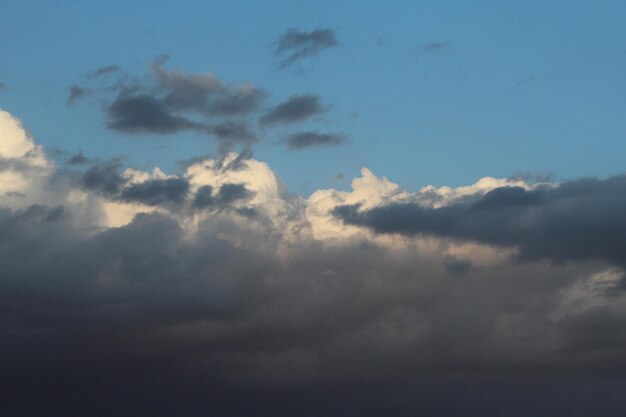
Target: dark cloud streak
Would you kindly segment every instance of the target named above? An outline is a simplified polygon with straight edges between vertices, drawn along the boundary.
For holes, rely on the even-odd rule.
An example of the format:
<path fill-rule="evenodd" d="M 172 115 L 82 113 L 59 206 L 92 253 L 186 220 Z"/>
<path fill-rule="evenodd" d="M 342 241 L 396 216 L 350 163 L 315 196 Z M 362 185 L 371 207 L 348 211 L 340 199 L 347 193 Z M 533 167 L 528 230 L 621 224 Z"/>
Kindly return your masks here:
<path fill-rule="evenodd" d="M 339 145 L 345 142 L 345 138 L 341 135 L 337 134 L 325 134 L 314 132 L 301 132 L 290 135 L 287 139 L 287 145 L 290 150 L 300 150 L 313 147 L 326 146 L 334 146 Z"/>
<path fill-rule="evenodd" d="M 121 68 L 117 65 L 106 65 L 108 66 L 103 66 L 98 68 L 92 72 L 90 73 L 90 77 L 94 78 L 106 75 L 120 71 L 121 71 Z"/>
<path fill-rule="evenodd" d="M 281 124 L 299 122 L 317 114 L 321 113 L 326 109 L 320 104 L 319 97 L 320 96 L 309 94 L 291 96 L 287 101 L 279 104 L 273 108 L 260 119 L 262 125 Z"/>
<path fill-rule="evenodd" d="M 304 58 L 316 56 L 325 49 L 331 48 L 338 45 L 334 31 L 330 29 L 320 28 L 308 32 L 295 28 L 291 28 L 281 35 L 276 42 L 275 54 L 283 58 L 280 65 L 284 68 Z"/>

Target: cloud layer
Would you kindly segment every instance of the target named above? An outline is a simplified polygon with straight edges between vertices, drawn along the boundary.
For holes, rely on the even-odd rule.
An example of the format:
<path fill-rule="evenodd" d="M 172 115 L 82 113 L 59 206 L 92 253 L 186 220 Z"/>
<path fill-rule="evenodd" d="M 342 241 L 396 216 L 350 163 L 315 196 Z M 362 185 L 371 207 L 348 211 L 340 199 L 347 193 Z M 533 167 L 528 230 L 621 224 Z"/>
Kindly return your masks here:
<path fill-rule="evenodd" d="M 86 160 L 84 170 L 56 169 L 13 115 L 0 111 L 0 305 L 3 400 L 0 409 L 6 415 L 227 415 L 231 416 L 300 415 L 486 415 L 519 416 L 582 412 L 590 416 L 616 415 L 622 407 L 626 372 L 626 305 L 623 248 L 625 178 L 530 184 L 520 180 L 484 178 L 472 185 L 456 188 L 428 186 L 412 193 L 364 168 L 349 190 L 319 189 L 306 199 L 289 193 L 266 163 L 229 154 L 221 160 L 203 159 L 190 164 L 182 173 L 147 172 L 124 166 L 121 161 Z"/>

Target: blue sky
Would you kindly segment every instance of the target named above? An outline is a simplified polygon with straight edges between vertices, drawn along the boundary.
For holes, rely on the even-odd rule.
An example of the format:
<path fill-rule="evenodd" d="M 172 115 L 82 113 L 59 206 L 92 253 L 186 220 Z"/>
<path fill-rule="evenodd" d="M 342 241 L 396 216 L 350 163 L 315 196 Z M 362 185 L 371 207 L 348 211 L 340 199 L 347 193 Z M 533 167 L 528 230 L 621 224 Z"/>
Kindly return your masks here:
<path fill-rule="evenodd" d="M 130 135 L 105 129 L 102 97 L 89 97 L 67 107 L 68 86 L 89 84 L 85 75 L 105 65 L 118 65 L 135 76 L 147 76 L 150 62 L 162 52 L 172 57 L 165 67 L 195 73 L 210 71 L 227 84 L 251 83 L 267 91 L 266 109 L 296 94 L 316 93 L 328 111 L 299 125 L 267 129 L 253 149 L 255 158 L 269 163 L 293 191 L 306 195 L 319 187 L 345 187 L 363 165 L 411 190 L 427 184 L 452 185 L 468 184 L 483 176 L 508 177 L 520 174 L 550 174 L 559 180 L 587 176 L 604 177 L 624 171 L 623 157 L 626 153 L 626 29 L 626 3 L 617 1 L 337 2 L 89 2 L 3 1 L 0 22 L 3 58 L 0 62 L 0 106 L 20 117 L 43 146 L 104 158 L 125 155 L 130 165 L 146 169 L 155 165 L 169 171 L 177 170 L 177 161 L 217 152 L 214 139 L 199 133 Z M 282 69 L 274 52 L 276 39 L 290 27 L 308 31 L 318 28 L 332 29 L 339 45 Z M 338 146 L 291 151 L 279 143 L 288 133 L 301 129 L 344 134 L 348 142 Z M 341 172 L 345 179 L 332 181 Z"/>

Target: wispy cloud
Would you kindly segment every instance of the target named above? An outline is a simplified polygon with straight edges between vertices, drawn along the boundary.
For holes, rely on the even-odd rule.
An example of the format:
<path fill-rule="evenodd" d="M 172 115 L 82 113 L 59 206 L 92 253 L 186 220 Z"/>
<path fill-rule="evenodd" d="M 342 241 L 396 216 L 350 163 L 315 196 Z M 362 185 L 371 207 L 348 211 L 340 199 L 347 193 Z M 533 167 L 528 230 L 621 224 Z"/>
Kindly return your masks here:
<path fill-rule="evenodd" d="M 334 31 L 326 28 L 319 28 L 308 32 L 295 28 L 290 28 L 277 39 L 276 44 L 275 55 L 281 59 L 281 67 L 286 67 L 304 58 L 316 56 L 325 49 L 331 48 L 338 45 Z"/>

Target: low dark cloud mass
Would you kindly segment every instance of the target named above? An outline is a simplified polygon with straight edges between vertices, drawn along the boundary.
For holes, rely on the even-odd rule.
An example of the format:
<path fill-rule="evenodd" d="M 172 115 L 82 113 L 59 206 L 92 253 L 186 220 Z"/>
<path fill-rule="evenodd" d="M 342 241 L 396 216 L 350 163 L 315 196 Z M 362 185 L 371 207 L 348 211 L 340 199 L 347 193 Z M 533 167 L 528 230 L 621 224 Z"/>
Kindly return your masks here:
<path fill-rule="evenodd" d="M 291 97 L 286 101 L 277 105 L 260 119 L 262 125 L 280 124 L 298 122 L 320 113 L 324 111 L 324 107 L 320 103 L 318 95 L 304 94 L 302 95 L 296 95 Z"/>
<path fill-rule="evenodd" d="M 287 145 L 290 150 L 299 150 L 312 147 L 323 146 L 329 146 L 342 144 L 345 140 L 343 136 L 336 134 L 325 134 L 314 132 L 303 132 L 290 135 L 287 139 Z"/>
<path fill-rule="evenodd" d="M 458 189 L 426 187 L 412 194 L 365 169 L 349 190 L 322 189 L 305 199 L 287 192 L 269 166 L 246 155 L 194 160 L 178 174 L 167 174 L 156 168 L 149 172 L 125 166 L 124 160 L 90 158 L 89 164 L 57 168 L 29 138 L 17 119 L 3 112 L 0 129 L 12 143 L 0 142 L 0 188 L 0 415 L 34 417 L 96 416 L 111 417 L 158 416 L 212 417 L 319 416 L 546 417 L 577 414 L 592 417 L 620 417 L 626 405 L 626 276 L 623 249 L 626 245 L 626 176 L 536 184 L 492 178 Z"/>
<path fill-rule="evenodd" d="M 622 408 L 626 368 L 624 314 L 603 307 L 548 320 L 545 308 L 557 302 L 561 289 L 586 270 L 533 264 L 510 266 L 479 275 L 466 271 L 461 278 L 440 272 L 437 264 L 408 250 L 389 251 L 357 241 L 330 248 L 315 242 L 301 243 L 285 252 L 273 233 L 240 226 L 224 218 L 205 221 L 191 240 L 174 220 L 159 214 L 138 215 L 129 225 L 89 234 L 73 225 L 71 211 L 61 207 L 32 206 L 19 211 L 0 210 L 0 260 L 3 266 L 0 296 L 3 336 L 1 346 L 3 415 L 62 416 L 81 410 L 101 416 L 169 415 L 290 416 L 378 416 L 393 412 L 397 415 L 482 416 L 547 416 L 564 412 L 596 416 L 617 416 Z"/>
<path fill-rule="evenodd" d="M 275 54 L 282 58 L 281 67 L 286 67 L 303 58 L 315 56 L 325 49 L 333 47 L 338 45 L 334 31 L 330 29 L 319 28 L 308 32 L 295 28 L 291 28 L 281 35 L 276 42 Z"/>
<path fill-rule="evenodd" d="M 616 176 L 606 180 L 584 179 L 562 183 L 553 188 L 547 187 L 531 190 L 515 187 L 497 188 L 475 201 L 465 201 L 439 208 L 427 208 L 414 203 L 398 203 L 361 211 L 358 206 L 344 206 L 336 209 L 335 214 L 346 223 L 368 227 L 379 233 L 397 233 L 407 235 L 430 235 L 475 241 L 498 246 L 517 247 L 523 259 L 550 259 L 558 262 L 585 259 L 601 259 L 626 267 L 626 253 L 622 250 L 626 245 L 626 183 L 626 176 Z"/>

